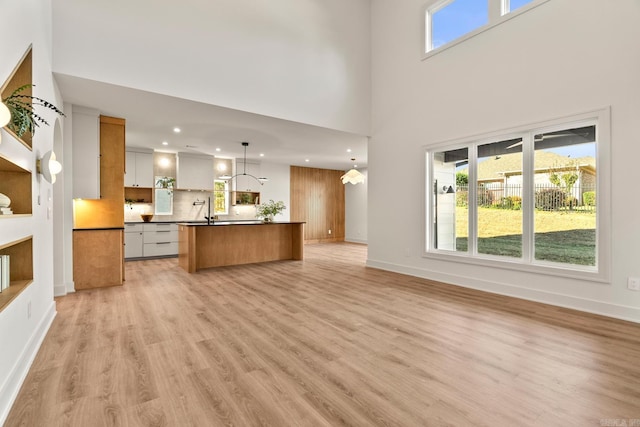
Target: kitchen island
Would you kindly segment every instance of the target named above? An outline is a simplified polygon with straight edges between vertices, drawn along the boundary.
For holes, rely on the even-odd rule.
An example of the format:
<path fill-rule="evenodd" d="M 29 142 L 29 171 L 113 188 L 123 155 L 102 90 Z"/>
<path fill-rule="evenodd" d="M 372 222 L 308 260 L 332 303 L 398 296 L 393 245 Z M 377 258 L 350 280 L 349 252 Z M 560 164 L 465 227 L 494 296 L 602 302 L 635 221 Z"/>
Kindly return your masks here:
<path fill-rule="evenodd" d="M 282 260 L 303 260 L 304 222 L 277 222 L 265 224 L 261 222 L 239 223 L 219 221 L 212 224 L 200 223 L 179 223 L 178 261 L 181 268 L 190 273 L 206 268 Z"/>

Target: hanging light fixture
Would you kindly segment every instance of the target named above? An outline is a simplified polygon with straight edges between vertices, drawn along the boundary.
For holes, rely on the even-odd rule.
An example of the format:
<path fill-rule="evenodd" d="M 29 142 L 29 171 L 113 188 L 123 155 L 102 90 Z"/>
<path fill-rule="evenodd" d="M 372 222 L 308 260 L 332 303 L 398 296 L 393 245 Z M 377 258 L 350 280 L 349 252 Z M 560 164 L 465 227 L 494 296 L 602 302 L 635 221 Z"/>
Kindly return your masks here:
<path fill-rule="evenodd" d="M 232 176 L 225 174 L 220 176 L 218 178 L 226 181 L 230 181 L 239 176 L 248 176 L 253 178 L 261 184 L 259 185 L 264 185 L 264 182 L 268 182 L 268 178 L 264 177 L 256 177 L 253 175 L 246 173 L 246 155 L 247 147 L 249 146 L 249 142 L 242 142 L 242 146 L 244 147 L 243 168 L 243 173 L 239 173 Z"/>
<path fill-rule="evenodd" d="M 364 175 L 356 169 L 354 169 L 358 166 L 354 164 L 354 167 L 347 172 L 341 176 L 342 183 L 346 185 L 348 183 L 355 185 L 359 183 L 364 183 L 365 179 Z M 351 161 L 355 161 L 355 158 L 351 158 Z"/>

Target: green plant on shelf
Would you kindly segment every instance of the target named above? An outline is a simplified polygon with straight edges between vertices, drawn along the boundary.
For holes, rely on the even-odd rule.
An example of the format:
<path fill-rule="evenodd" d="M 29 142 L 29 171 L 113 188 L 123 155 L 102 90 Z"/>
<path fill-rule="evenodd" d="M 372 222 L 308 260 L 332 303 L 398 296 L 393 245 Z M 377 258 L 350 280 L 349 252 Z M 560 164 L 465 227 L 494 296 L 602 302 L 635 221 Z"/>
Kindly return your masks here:
<path fill-rule="evenodd" d="M 41 98 L 21 93 L 36 85 L 27 84 L 17 88 L 7 97 L 1 100 L 8 108 L 11 114 L 11 119 L 7 127 L 19 137 L 21 137 L 28 132 L 35 135 L 35 129 L 41 125 L 49 125 L 46 119 L 34 112 L 34 106 L 41 106 L 58 114 L 64 116 L 63 112 L 53 104 Z"/>

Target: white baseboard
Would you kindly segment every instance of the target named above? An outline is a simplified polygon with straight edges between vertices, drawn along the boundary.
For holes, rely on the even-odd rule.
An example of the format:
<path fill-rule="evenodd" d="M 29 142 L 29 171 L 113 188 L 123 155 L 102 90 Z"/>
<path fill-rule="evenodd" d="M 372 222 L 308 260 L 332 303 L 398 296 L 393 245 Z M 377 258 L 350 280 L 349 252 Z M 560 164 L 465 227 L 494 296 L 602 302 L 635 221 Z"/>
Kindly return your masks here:
<path fill-rule="evenodd" d="M 362 244 L 366 244 L 368 243 L 366 239 L 361 239 L 345 237 L 345 242 L 356 243 Z"/>
<path fill-rule="evenodd" d="M 52 301 L 50 306 L 41 320 L 33 334 L 29 340 L 21 355 L 12 368 L 6 381 L 0 389 L 0 425 L 4 425 L 6 419 L 33 362 L 42 343 L 56 315 L 56 306 L 55 301 Z"/>
<path fill-rule="evenodd" d="M 67 293 L 67 285 L 65 284 L 55 284 L 54 287 L 54 297 L 65 296 Z"/>
<path fill-rule="evenodd" d="M 528 300 L 605 316 L 633 322 L 640 323 L 640 308 L 615 304 L 534 289 L 509 284 L 483 280 L 478 278 L 438 272 L 407 266 L 368 259 L 366 265 L 370 267 L 445 283 L 457 286 Z"/>

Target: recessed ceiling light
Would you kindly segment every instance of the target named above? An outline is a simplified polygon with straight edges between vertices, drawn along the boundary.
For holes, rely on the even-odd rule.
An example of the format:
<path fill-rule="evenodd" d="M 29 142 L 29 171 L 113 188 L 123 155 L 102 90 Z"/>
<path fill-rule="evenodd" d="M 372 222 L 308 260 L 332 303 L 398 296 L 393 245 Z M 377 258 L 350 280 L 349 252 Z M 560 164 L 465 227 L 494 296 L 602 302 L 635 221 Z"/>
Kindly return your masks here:
<path fill-rule="evenodd" d="M 305 159 L 305 162 L 310 162 L 310 159 Z"/>
<path fill-rule="evenodd" d="M 356 168 L 359 166 L 356 164 L 354 164 L 353 167 Z"/>
<path fill-rule="evenodd" d="M 216 148 L 215 150 L 216 152 L 220 152 L 221 150 L 221 148 Z"/>
<path fill-rule="evenodd" d="M 259 155 L 260 157 L 264 157 L 266 155 L 264 153 L 260 153 Z"/>
<path fill-rule="evenodd" d="M 352 152 L 352 151 L 349 147 L 347 150 L 348 153 Z"/>
<path fill-rule="evenodd" d="M 166 146 L 170 144 L 166 141 L 164 141 L 163 140 L 162 145 Z"/>
<path fill-rule="evenodd" d="M 180 133 L 181 131 L 182 130 L 178 127 L 174 127 L 173 130 L 175 133 Z"/>

